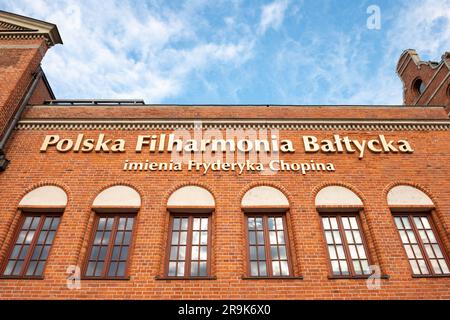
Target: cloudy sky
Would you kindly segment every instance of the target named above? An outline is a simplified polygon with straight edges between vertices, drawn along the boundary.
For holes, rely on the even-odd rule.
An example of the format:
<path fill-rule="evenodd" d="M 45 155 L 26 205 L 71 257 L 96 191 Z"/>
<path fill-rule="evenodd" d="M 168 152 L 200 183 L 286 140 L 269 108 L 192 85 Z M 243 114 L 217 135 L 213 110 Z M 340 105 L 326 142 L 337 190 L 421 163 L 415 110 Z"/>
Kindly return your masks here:
<path fill-rule="evenodd" d="M 450 50 L 450 0 L 348 0 L 249 0 L 135 1 L 89 0 L 83 1 L 31 0 L 0 0 L 0 9 L 48 21 L 58 25 L 64 44 L 52 48 L 44 58 L 43 67 L 57 98 L 142 98 L 148 103 L 215 104 L 402 104 L 402 86 L 394 70 L 399 56 L 404 49 L 415 48 L 423 60 L 440 60 L 443 53 Z M 380 10 L 380 26 L 376 22 L 373 6 Z"/>

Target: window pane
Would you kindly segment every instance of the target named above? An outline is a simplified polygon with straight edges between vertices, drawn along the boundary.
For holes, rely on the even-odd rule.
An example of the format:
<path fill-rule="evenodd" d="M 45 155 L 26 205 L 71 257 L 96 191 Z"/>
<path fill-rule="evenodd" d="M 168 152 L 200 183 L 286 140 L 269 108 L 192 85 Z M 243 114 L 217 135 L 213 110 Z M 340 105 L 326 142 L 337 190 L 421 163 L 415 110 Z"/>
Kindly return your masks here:
<path fill-rule="evenodd" d="M 325 234 L 327 243 L 329 244 L 333 244 L 334 243 L 332 235 L 332 232 L 328 231 L 326 231 Z"/>
<path fill-rule="evenodd" d="M 424 228 L 427 229 L 431 229 L 431 226 L 430 225 L 427 217 L 421 217 L 421 221 Z"/>
<path fill-rule="evenodd" d="M 283 227 L 283 219 L 281 217 L 277 217 L 276 220 L 276 224 L 277 230 L 281 230 L 285 229 Z"/>
<path fill-rule="evenodd" d="M 414 274 L 421 274 L 420 270 L 416 261 L 417 260 L 410 260 L 410 264 Z"/>
<path fill-rule="evenodd" d="M 126 222 L 126 218 L 120 218 L 119 221 L 118 230 L 125 230 Z"/>
<path fill-rule="evenodd" d="M 403 225 L 405 229 L 411 229 L 410 222 L 409 224 L 409 219 L 406 217 L 402 217 L 401 220 L 402 218 Z"/>
<path fill-rule="evenodd" d="M 350 226 L 349 219 L 346 217 L 344 217 L 340 220 L 342 220 L 342 222 L 344 229 L 349 230 L 347 229 L 351 229 Z"/>
<path fill-rule="evenodd" d="M 366 258 L 365 249 L 364 251 L 364 246 L 362 245 L 358 245 L 357 248 L 358 248 L 358 252 L 359 256 L 361 259 L 365 259 Z"/>
<path fill-rule="evenodd" d="M 282 260 L 287 260 L 287 258 L 286 247 L 284 246 L 280 246 L 279 249 L 279 258 Z"/>
<path fill-rule="evenodd" d="M 173 230 L 179 230 L 180 228 L 180 219 L 178 218 L 174 218 L 173 221 Z"/>
<path fill-rule="evenodd" d="M 333 275 L 334 274 L 340 274 L 339 262 L 336 260 L 335 260 L 331 262 L 332 266 Z"/>
<path fill-rule="evenodd" d="M 362 270 L 360 264 L 361 263 L 357 260 L 354 260 L 353 263 L 353 267 L 355 271 L 356 274 L 358 275 L 362 274 Z"/>
<path fill-rule="evenodd" d="M 356 248 L 354 245 L 350 245 L 349 247 L 350 255 L 352 259 L 358 259 L 358 256 Z"/>
<path fill-rule="evenodd" d="M 424 274 L 429 274 L 428 269 L 424 260 L 418 260 L 419 267 L 423 275 Z"/>
<path fill-rule="evenodd" d="M 204 230 L 208 230 L 208 218 L 202 218 L 201 223 L 201 229 Z"/>
<path fill-rule="evenodd" d="M 277 260 L 279 259 L 278 254 L 278 247 L 276 246 L 271 246 L 271 257 L 273 260 Z"/>
<path fill-rule="evenodd" d="M 207 263 L 205 262 L 200 262 L 200 276 L 206 276 L 207 274 Z"/>
<path fill-rule="evenodd" d="M 275 231 L 273 231 L 269 232 L 270 245 L 271 244 L 277 244 L 277 236 Z"/>
<path fill-rule="evenodd" d="M 347 243 L 352 244 L 354 243 L 352 232 L 353 231 L 345 231 L 345 232 Z"/>
<path fill-rule="evenodd" d="M 285 244 L 284 233 L 283 231 L 278 231 L 278 244 Z"/>
<path fill-rule="evenodd" d="M 403 229 L 403 224 L 402 226 L 401 218 L 397 217 L 395 217 L 395 223 L 398 229 L 401 230 Z"/>
<path fill-rule="evenodd" d="M 188 228 L 188 220 L 187 218 L 183 218 L 181 222 L 181 230 L 187 230 Z"/>
<path fill-rule="evenodd" d="M 265 247 L 263 246 L 259 246 L 258 249 L 258 260 L 265 260 Z"/>
<path fill-rule="evenodd" d="M 338 259 L 337 258 L 337 254 L 334 246 L 333 245 L 329 245 L 328 248 L 331 261 L 332 260 Z"/>
<path fill-rule="evenodd" d="M 340 262 L 340 265 L 342 274 L 349 274 L 347 263 L 345 260 L 340 260 L 339 264 Z"/>
<path fill-rule="evenodd" d="M 180 237 L 179 244 L 182 245 L 186 245 L 187 241 L 187 232 L 185 231 L 181 232 L 180 233 Z"/>
<path fill-rule="evenodd" d="M 345 254 L 343 248 L 343 246 L 339 245 L 340 246 L 336 246 L 337 251 L 338 255 L 338 258 L 341 259 L 345 259 Z"/>
<path fill-rule="evenodd" d="M 329 230 L 330 228 L 330 226 L 329 219 L 325 217 L 326 218 L 322 218 L 323 226 L 325 230 Z"/>
<path fill-rule="evenodd" d="M 134 219 L 135 218 L 128 218 L 126 228 L 127 231 L 131 231 L 133 229 Z"/>
<path fill-rule="evenodd" d="M 268 226 L 269 230 L 275 230 L 275 218 L 268 218 Z"/>
<path fill-rule="evenodd" d="M 267 272 L 266 263 L 264 262 L 259 262 L 260 277 L 261 276 L 267 276 Z"/>
<path fill-rule="evenodd" d="M 255 246 L 250 246 L 250 260 L 256 260 L 257 255 L 257 251 Z"/>
<path fill-rule="evenodd" d="M 201 244 L 203 245 L 207 244 L 208 234 L 208 232 L 201 232 Z"/>
<path fill-rule="evenodd" d="M 273 276 L 280 276 L 281 273 L 280 269 L 280 265 L 278 261 L 274 261 L 273 263 L 272 261 L 272 268 Z"/>
<path fill-rule="evenodd" d="M 255 222 L 254 218 L 248 218 L 248 229 L 250 230 L 254 230 L 255 228 Z"/>
<path fill-rule="evenodd" d="M 333 217 L 334 218 L 330 218 L 330 221 L 331 227 L 333 230 L 337 230 L 338 228 L 337 219 Z"/>
<path fill-rule="evenodd" d="M 423 229 L 423 224 L 422 226 L 421 219 L 418 217 L 414 217 L 414 222 L 417 228 L 419 229 Z"/>
<path fill-rule="evenodd" d="M 280 263 L 281 271 L 281 275 L 286 276 L 290 275 L 289 274 L 289 270 L 287 261 L 281 261 Z"/>
<path fill-rule="evenodd" d="M 252 244 L 256 244 L 256 233 L 254 231 L 250 231 L 252 232 L 249 232 L 249 243 Z"/>
<path fill-rule="evenodd" d="M 192 260 L 199 260 L 199 247 L 197 246 L 192 246 L 191 257 Z"/>
<path fill-rule="evenodd" d="M 200 230 L 200 218 L 194 218 L 193 221 L 193 230 Z"/>
<path fill-rule="evenodd" d="M 333 231 L 334 242 L 337 244 L 341 244 L 342 242 L 341 243 L 341 238 L 339 232 L 340 231 Z"/>
<path fill-rule="evenodd" d="M 177 276 L 184 276 L 185 263 L 183 262 L 179 262 L 178 265 L 177 272 Z"/>
<path fill-rule="evenodd" d="M 174 276 L 176 275 L 176 271 L 177 263 L 175 262 L 170 262 L 169 265 L 169 270 L 168 275 L 170 276 Z"/>
<path fill-rule="evenodd" d="M 200 252 L 200 260 L 207 260 L 207 246 L 202 246 Z"/>
<path fill-rule="evenodd" d="M 191 265 L 191 276 L 198 276 L 199 272 L 199 263 L 197 262 L 192 262 Z"/>
<path fill-rule="evenodd" d="M 262 218 L 256 218 L 255 221 L 257 230 L 263 230 L 263 222 Z"/>
<path fill-rule="evenodd" d="M 258 263 L 256 262 L 252 262 L 250 263 L 251 269 L 251 274 L 252 276 L 256 276 L 260 275 L 258 273 Z"/>
<path fill-rule="evenodd" d="M 181 261 L 185 260 L 186 248 L 185 246 L 181 246 L 179 247 L 178 256 L 178 260 L 182 260 Z"/>
<path fill-rule="evenodd" d="M 358 229 L 358 225 L 355 217 L 350 217 L 349 220 L 350 220 L 351 228 L 355 230 Z"/>
<path fill-rule="evenodd" d="M 444 259 L 439 259 L 438 261 L 441 268 L 444 274 L 449 274 L 450 272 L 450 271 L 446 262 Z"/>
<path fill-rule="evenodd" d="M 258 244 L 264 244 L 264 235 L 263 231 L 258 231 L 257 234 L 257 238 Z"/>
<path fill-rule="evenodd" d="M 361 235 L 359 231 L 353 231 L 353 235 L 355 240 L 355 243 L 359 244 L 363 242 L 362 241 Z"/>

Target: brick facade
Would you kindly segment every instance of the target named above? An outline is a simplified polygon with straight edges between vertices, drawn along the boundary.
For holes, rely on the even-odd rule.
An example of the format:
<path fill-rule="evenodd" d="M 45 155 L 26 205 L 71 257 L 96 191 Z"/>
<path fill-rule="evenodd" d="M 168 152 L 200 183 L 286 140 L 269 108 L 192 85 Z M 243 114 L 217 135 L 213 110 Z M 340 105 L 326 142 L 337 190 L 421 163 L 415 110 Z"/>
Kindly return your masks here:
<path fill-rule="evenodd" d="M 396 185 L 411 185 L 421 190 L 432 199 L 434 206 L 431 216 L 446 255 L 450 250 L 450 157 L 449 123 L 447 113 L 441 106 L 325 106 L 321 107 L 269 106 L 123 106 L 57 106 L 41 105 L 51 94 L 41 82 L 21 122 L 8 142 L 5 152 L 11 162 L 6 170 L 0 173 L 1 194 L 0 201 L 0 266 L 4 265 L 20 219 L 19 203 L 26 194 L 39 186 L 50 185 L 58 186 L 66 192 L 68 199 L 46 266 L 43 279 L 16 279 L 0 278 L 0 299 L 289 299 L 450 299 L 450 277 L 413 277 L 387 201 L 387 193 Z M 277 127 L 279 138 L 292 140 L 297 149 L 295 153 L 280 155 L 280 159 L 290 162 L 333 162 L 336 172 L 312 172 L 308 173 L 280 172 L 274 175 L 245 172 L 241 175 L 234 172 L 211 172 L 205 175 L 195 172 L 132 172 L 121 170 L 124 160 L 170 162 L 170 153 L 134 153 L 133 146 L 138 136 L 173 132 L 172 126 L 165 129 L 109 126 L 84 128 L 37 125 L 35 121 L 101 121 L 120 120 L 125 126 L 132 120 L 176 120 L 195 119 L 207 122 L 212 120 L 237 122 L 243 119 L 257 120 L 261 125 L 267 120 L 318 121 L 315 125 Z M 66 269 L 71 265 L 82 266 L 85 260 L 95 215 L 91 205 L 101 191 L 113 185 L 127 185 L 139 192 L 142 202 L 136 220 L 135 236 L 130 258 L 129 278 L 121 280 L 82 280 L 80 290 L 68 290 Z M 215 278 L 207 280 L 162 280 L 156 278 L 165 274 L 166 249 L 169 227 L 168 198 L 176 189 L 188 185 L 200 186 L 210 191 L 215 200 L 215 209 L 212 215 L 212 238 L 211 275 Z M 331 185 L 345 186 L 359 196 L 363 203 L 360 218 L 371 263 L 380 266 L 383 277 L 380 290 L 369 290 L 364 279 L 332 279 L 324 236 L 314 198 L 323 187 Z M 283 192 L 290 202 L 286 217 L 294 279 L 246 279 L 248 263 L 244 212 L 241 207 L 241 200 L 247 190 L 258 185 L 272 186 Z M 32 72 L 38 67 L 46 43 L 42 40 L 28 40 L 34 44 L 41 44 L 40 49 L 27 49 L 19 53 L 11 49 L 0 49 L 0 66 L 9 72 L 0 72 L 0 84 L 2 116 L 0 123 L 3 130 L 22 98 Z M 372 139 L 381 134 L 390 139 L 407 139 L 415 150 L 411 154 L 367 152 L 362 160 L 356 153 L 326 154 L 321 152 L 308 154 L 303 151 L 302 135 L 313 135 L 320 139 L 329 139 L 334 134 L 359 139 Z M 54 134 L 73 139 L 80 133 L 94 139 L 102 132 L 110 139 L 125 139 L 129 145 L 125 153 L 61 153 L 52 148 L 43 154 L 39 149 L 46 135 Z M 353 120 L 353 127 L 337 123 L 338 120 Z M 432 100 L 434 105 L 448 105 L 448 100 Z M 0 39 L 1 44 L 20 41 Z M 393 124 L 388 121 L 402 121 L 408 124 Z M 412 104 L 406 93 L 405 104 Z"/>

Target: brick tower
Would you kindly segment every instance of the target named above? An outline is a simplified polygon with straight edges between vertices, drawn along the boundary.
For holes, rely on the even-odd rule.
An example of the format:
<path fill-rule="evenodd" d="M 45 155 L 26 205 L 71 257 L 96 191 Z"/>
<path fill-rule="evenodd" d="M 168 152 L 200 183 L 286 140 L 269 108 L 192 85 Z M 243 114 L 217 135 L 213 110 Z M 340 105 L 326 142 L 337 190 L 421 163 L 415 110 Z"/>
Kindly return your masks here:
<path fill-rule="evenodd" d="M 53 94 L 40 67 L 40 63 L 48 48 L 62 42 L 56 25 L 35 19 L 14 14 L 8 12 L 0 11 L 0 171 L 4 170 L 8 162 L 5 155 L 8 139 L 25 106 L 30 103 L 41 103 L 45 100 L 54 98 Z"/>
<path fill-rule="evenodd" d="M 441 62 L 426 61 L 422 61 L 414 49 L 408 49 L 403 52 L 399 59 L 397 66 L 397 72 L 403 83 L 404 105 L 445 105 L 448 113 L 450 111 L 450 52 L 446 52 L 442 57 Z"/>

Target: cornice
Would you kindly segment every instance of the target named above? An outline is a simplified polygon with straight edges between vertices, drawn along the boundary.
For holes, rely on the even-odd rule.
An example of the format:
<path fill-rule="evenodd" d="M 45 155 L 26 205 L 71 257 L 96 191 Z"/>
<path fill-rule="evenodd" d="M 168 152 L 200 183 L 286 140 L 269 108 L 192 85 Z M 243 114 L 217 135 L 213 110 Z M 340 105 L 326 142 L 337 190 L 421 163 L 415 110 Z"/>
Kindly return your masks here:
<path fill-rule="evenodd" d="M 181 119 L 177 120 L 169 119 L 75 119 L 68 120 L 56 119 L 26 119 L 19 121 L 16 130 L 134 130 L 175 130 L 200 128 L 207 129 L 268 129 L 291 130 L 349 130 L 362 131 L 369 130 L 392 131 L 450 131 L 450 120 L 374 120 L 352 119 L 347 120 L 325 119 L 202 119 Z"/>

